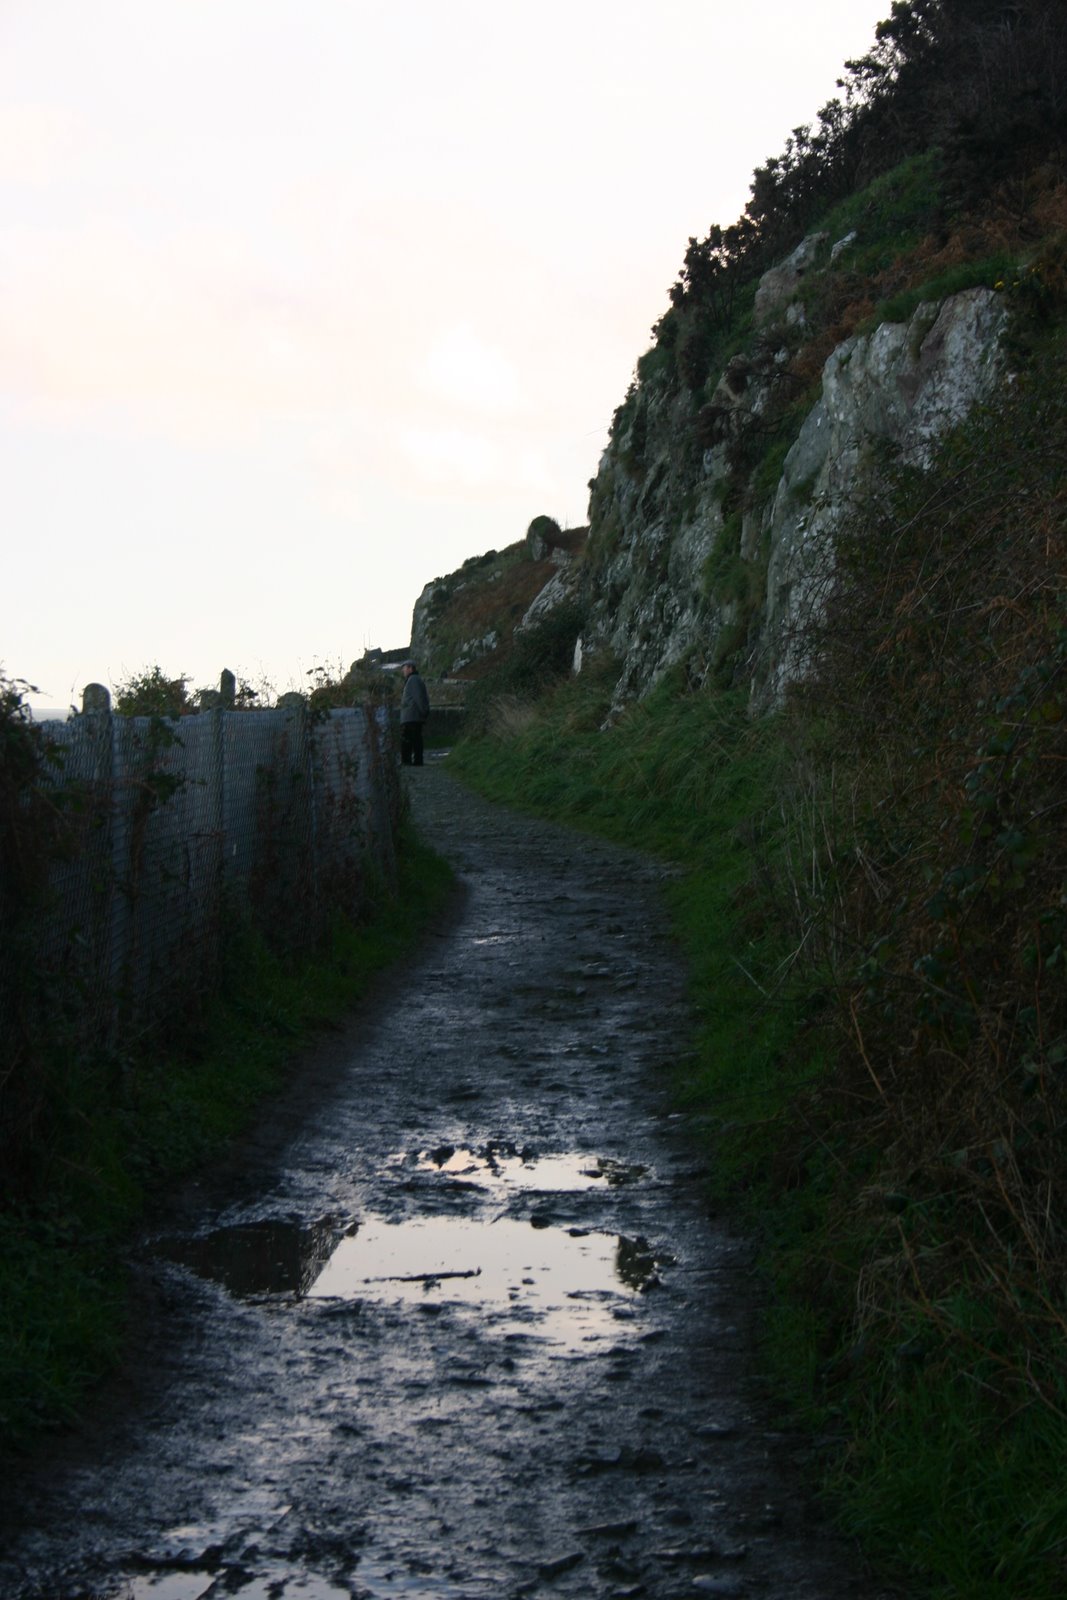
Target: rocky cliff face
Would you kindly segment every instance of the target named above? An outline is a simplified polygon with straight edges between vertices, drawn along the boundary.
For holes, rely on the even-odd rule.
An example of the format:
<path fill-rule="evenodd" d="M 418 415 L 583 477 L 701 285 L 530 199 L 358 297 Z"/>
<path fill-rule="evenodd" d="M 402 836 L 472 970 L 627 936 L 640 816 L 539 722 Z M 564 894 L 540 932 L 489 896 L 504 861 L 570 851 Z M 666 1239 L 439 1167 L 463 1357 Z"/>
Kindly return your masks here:
<path fill-rule="evenodd" d="M 712 675 L 748 683 L 756 706 L 772 705 L 804 668 L 803 624 L 833 581 L 835 532 L 877 490 L 878 466 L 887 453 L 922 466 L 932 446 L 1004 380 L 1002 298 L 990 289 L 971 289 L 938 302 L 921 302 L 906 320 L 888 322 L 835 344 L 822 366 L 818 394 L 799 407 L 790 392 L 819 341 L 807 324 L 799 289 L 821 260 L 829 270 L 851 243 L 814 235 L 757 286 L 749 344 L 728 363 L 702 405 L 677 378 L 653 372 L 630 392 L 592 486 L 589 551 L 583 578 L 589 607 L 582 652 L 610 651 L 620 663 L 617 699 L 643 694 L 669 667 L 682 662 L 694 684 Z"/>
<path fill-rule="evenodd" d="M 563 530 L 547 516 L 533 520 L 524 540 L 466 561 L 457 571 L 426 584 L 414 605 L 410 652 L 433 678 L 475 679 L 490 673 L 511 650 L 516 635 L 533 628 L 566 601 L 573 601 L 580 582 L 579 558 L 586 542 L 587 528 Z"/>
<path fill-rule="evenodd" d="M 752 682 L 757 695 L 774 700 L 804 668 L 803 623 L 833 580 L 834 533 L 846 517 L 861 516 L 864 497 L 877 492 L 877 461 L 887 446 L 902 461 L 921 466 L 928 463 L 931 447 L 986 397 L 1003 377 L 1002 340 L 1005 318 L 1001 301 L 992 291 L 976 288 L 937 303 L 922 303 L 907 322 L 882 324 L 872 335 L 846 340 L 834 350 L 823 368 L 821 398 L 810 411 L 786 460 L 773 498 L 761 516 L 768 553 L 767 581 Z"/>
<path fill-rule="evenodd" d="M 720 373 L 712 372 L 694 391 L 669 351 L 653 350 L 638 366 L 638 378 L 616 415 L 610 442 L 591 486 L 589 528 L 567 532 L 538 517 L 522 542 L 468 561 L 458 572 L 427 584 L 414 608 L 412 651 L 434 676 L 482 677 L 507 655 L 517 634 L 544 622 L 563 605 L 585 618 L 575 654 L 576 668 L 596 657 L 617 664 L 616 704 L 644 694 L 672 667 L 681 667 L 694 688 L 708 681 L 747 686 L 755 710 L 770 708 L 805 670 L 804 624 L 819 609 L 834 579 L 835 539 L 844 522 L 861 518 L 887 458 L 924 466 L 935 443 L 1006 381 L 1004 298 L 988 287 L 918 302 L 906 315 L 835 339 L 811 308 L 832 300 L 835 278 L 846 272 L 855 237 L 815 233 L 754 285 L 745 333 Z"/>

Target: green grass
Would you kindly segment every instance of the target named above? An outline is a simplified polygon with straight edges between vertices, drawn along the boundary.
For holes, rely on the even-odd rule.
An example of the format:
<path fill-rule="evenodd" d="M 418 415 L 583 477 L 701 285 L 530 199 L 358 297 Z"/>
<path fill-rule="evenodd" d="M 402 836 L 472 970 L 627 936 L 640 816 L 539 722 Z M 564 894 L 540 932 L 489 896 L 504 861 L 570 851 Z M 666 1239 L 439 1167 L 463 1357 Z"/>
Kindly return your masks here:
<path fill-rule="evenodd" d="M 216 1155 L 249 1124 L 258 1106 L 284 1083 L 298 1051 L 357 1004 L 378 974 L 409 950 L 448 892 L 452 877 L 446 864 L 408 835 L 403 842 L 397 891 L 379 886 L 361 923 L 338 919 L 324 947 L 298 962 L 286 962 L 251 932 L 234 933 L 229 961 L 232 983 L 211 1002 L 180 1047 L 128 1059 L 83 1063 L 66 1074 L 63 1114 L 56 1117 L 41 1155 L 35 1191 L 19 1208 L 0 1213 L 0 1441 L 5 1451 L 26 1449 L 43 1430 L 70 1421 L 91 1386 L 113 1365 L 123 1346 L 127 1289 L 120 1252 L 149 1200 L 158 1200 L 169 1183 Z"/>
<path fill-rule="evenodd" d="M 994 1416 L 979 1386 L 937 1368 L 897 1379 L 891 1392 L 878 1394 L 889 1413 L 889 1425 L 868 1398 L 865 1415 L 857 1416 L 853 1449 L 837 1472 L 844 1527 L 896 1566 L 927 1581 L 929 1594 L 942 1600 L 1055 1600 L 1064 1593 L 1064 1563 L 1067 1558 L 1067 1505 L 1062 1486 L 1064 1428 L 1048 1413 L 1024 1417 Z"/>
<path fill-rule="evenodd" d="M 929 233 L 939 214 L 942 202 L 941 156 L 935 149 L 904 161 L 832 209 L 817 227 L 827 233 L 831 245 L 851 233 L 858 235 L 846 258 L 848 268 L 865 277 L 885 268 Z"/>
<path fill-rule="evenodd" d="M 86 1390 L 114 1363 L 121 1347 L 125 1300 L 121 1272 L 111 1265 L 105 1243 L 56 1207 L 56 1214 L 4 1215 L 0 1219 L 0 1437 L 7 1449 L 25 1445 L 39 1430 L 71 1418 Z"/>
<path fill-rule="evenodd" d="M 992 289 L 1015 274 L 1015 258 L 1008 253 L 1002 252 L 976 261 L 961 263 L 912 288 L 902 292 L 883 302 L 865 325 L 865 331 L 887 322 L 896 323 L 908 320 L 922 302 L 937 303 L 968 289 L 979 287 Z"/>

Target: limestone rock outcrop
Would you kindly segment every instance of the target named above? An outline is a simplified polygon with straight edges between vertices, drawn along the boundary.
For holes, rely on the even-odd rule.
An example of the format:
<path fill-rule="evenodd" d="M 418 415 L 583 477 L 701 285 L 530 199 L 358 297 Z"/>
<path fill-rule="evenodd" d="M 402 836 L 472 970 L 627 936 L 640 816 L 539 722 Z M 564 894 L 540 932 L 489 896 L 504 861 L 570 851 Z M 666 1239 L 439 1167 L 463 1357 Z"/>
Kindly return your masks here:
<path fill-rule="evenodd" d="M 754 710 L 772 707 L 807 667 L 804 625 L 820 608 L 835 578 L 835 539 L 843 524 L 858 517 L 887 459 L 925 466 L 936 443 L 1007 380 L 1004 298 L 988 287 L 917 304 L 906 316 L 853 334 L 831 347 L 803 310 L 818 300 L 820 273 L 848 272 L 858 239 L 819 233 L 810 236 L 757 284 L 752 328 L 746 343 L 693 389 L 690 375 L 668 360 L 651 363 L 621 405 L 591 488 L 589 527 L 563 531 L 551 517 L 536 517 L 520 543 L 470 560 L 457 572 L 427 584 L 414 607 L 411 651 L 439 676 L 489 672 L 517 638 L 565 606 L 584 617 L 574 670 L 594 657 L 617 663 L 615 704 L 643 695 L 673 668 L 695 687 L 709 678 L 747 687 Z"/>
<path fill-rule="evenodd" d="M 763 633 L 763 671 L 756 687 L 759 698 L 773 700 L 804 669 L 803 622 L 824 596 L 833 574 L 835 530 L 875 487 L 875 447 L 889 444 L 901 460 L 922 466 L 928 463 L 931 446 L 964 418 L 1003 378 L 1002 336 L 1006 320 L 1000 298 L 988 290 L 974 288 L 940 303 L 921 303 L 907 323 L 884 323 L 870 335 L 849 339 L 835 349 L 824 366 L 822 396 L 807 417 L 785 463 L 765 524 L 769 552 Z"/>
<path fill-rule="evenodd" d="M 754 317 L 757 324 L 765 323 L 794 303 L 797 290 L 802 280 L 816 263 L 820 247 L 825 241 L 826 233 L 816 233 L 805 238 L 785 261 L 765 273 L 756 290 L 754 306 Z"/>
<path fill-rule="evenodd" d="M 746 348 L 705 384 L 702 405 L 676 376 L 654 373 L 631 389 L 591 486 L 589 545 L 582 575 L 587 616 L 581 653 L 610 651 L 620 663 L 616 701 L 643 694 L 668 670 L 682 662 L 690 682 L 701 683 L 710 673 L 748 684 L 755 706 L 766 707 L 805 669 L 802 624 L 833 582 L 835 532 L 875 489 L 878 464 L 887 455 L 922 466 L 936 442 L 1006 380 L 1003 334 L 1008 323 L 1001 295 L 980 287 L 920 305 L 906 318 L 842 340 L 822 364 L 820 393 L 793 428 L 794 438 L 782 460 L 764 442 L 784 408 L 782 399 L 808 335 L 788 310 L 804 276 L 824 269 L 831 254 L 826 233 L 810 237 L 758 285 L 755 329 Z"/>

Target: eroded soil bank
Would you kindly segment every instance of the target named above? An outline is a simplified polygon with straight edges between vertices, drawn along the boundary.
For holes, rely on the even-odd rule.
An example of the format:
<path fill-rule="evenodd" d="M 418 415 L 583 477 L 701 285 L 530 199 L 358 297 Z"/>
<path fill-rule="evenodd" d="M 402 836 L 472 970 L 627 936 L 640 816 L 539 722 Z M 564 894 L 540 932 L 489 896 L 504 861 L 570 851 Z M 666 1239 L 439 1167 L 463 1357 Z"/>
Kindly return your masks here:
<path fill-rule="evenodd" d="M 745 1247 L 707 1216 L 693 1150 L 667 1099 L 668 1066 L 686 1040 L 683 982 L 660 902 L 663 868 L 620 849 L 495 809 L 465 792 L 437 764 L 406 774 L 418 827 L 456 865 L 462 885 L 453 913 L 371 1007 L 301 1066 L 291 1089 L 227 1166 L 175 1197 L 137 1253 L 138 1320 L 127 1369 L 81 1432 L 5 1492 L 0 1595 L 153 1600 L 486 1599 L 497 1596 L 770 1596 L 804 1600 L 880 1595 L 854 1551 L 821 1533 L 804 1499 L 799 1443 L 778 1429 L 749 1388 L 754 1290 Z"/>

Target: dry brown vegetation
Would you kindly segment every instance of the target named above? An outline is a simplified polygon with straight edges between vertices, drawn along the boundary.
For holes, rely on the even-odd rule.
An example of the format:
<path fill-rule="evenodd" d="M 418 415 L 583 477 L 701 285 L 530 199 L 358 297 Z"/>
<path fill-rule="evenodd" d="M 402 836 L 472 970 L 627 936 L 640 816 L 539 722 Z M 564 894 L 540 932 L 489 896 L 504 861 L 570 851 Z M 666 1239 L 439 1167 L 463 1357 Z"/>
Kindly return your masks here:
<path fill-rule="evenodd" d="M 469 653 L 465 647 L 496 633 L 496 648 L 471 651 L 471 659 L 460 669 L 463 679 L 476 680 L 495 670 L 510 649 L 514 629 L 556 569 L 551 558 L 535 562 L 526 558 L 523 542 L 469 561 L 458 571 L 439 581 L 440 589 L 430 612 L 430 656 L 423 669 L 436 679 L 449 675 L 456 660 Z"/>
<path fill-rule="evenodd" d="M 818 728 L 791 886 L 807 951 L 827 973 L 838 1041 L 836 1073 L 805 1103 L 794 1164 L 804 1165 L 806 1139 L 848 1140 L 850 1167 L 871 1172 L 866 1197 L 877 1244 L 860 1270 L 858 1329 L 901 1340 L 922 1325 L 935 1346 L 951 1345 L 979 1381 L 1063 1411 L 1067 1291 L 1067 831 L 1067 412 L 1052 360 L 1044 375 L 1021 382 L 999 413 L 974 425 L 955 441 L 932 476 L 895 472 L 890 490 L 840 550 L 846 580 L 829 610 L 821 640 L 821 673 L 804 698 Z"/>

